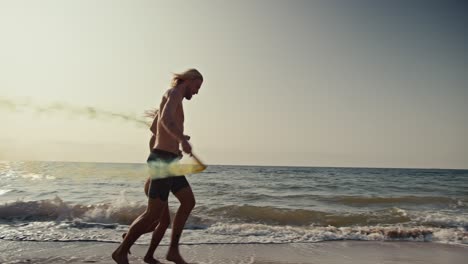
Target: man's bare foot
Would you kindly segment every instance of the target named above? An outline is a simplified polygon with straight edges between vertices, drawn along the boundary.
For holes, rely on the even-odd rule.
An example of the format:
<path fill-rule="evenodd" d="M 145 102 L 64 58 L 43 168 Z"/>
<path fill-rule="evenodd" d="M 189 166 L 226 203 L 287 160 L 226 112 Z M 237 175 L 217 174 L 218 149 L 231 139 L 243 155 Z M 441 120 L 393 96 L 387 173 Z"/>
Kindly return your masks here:
<path fill-rule="evenodd" d="M 179 250 L 170 250 L 167 254 L 166 259 L 169 261 L 171 261 L 177 264 L 188 264 L 182 257 L 178 251 Z"/>
<path fill-rule="evenodd" d="M 112 258 L 116 263 L 121 264 L 129 264 L 127 256 L 127 253 L 123 254 L 120 252 L 120 248 L 117 248 L 112 254 Z"/>
<path fill-rule="evenodd" d="M 144 261 L 145 263 L 154 264 L 158 264 L 162 263 L 160 262 L 152 256 L 146 256 L 144 257 Z"/>

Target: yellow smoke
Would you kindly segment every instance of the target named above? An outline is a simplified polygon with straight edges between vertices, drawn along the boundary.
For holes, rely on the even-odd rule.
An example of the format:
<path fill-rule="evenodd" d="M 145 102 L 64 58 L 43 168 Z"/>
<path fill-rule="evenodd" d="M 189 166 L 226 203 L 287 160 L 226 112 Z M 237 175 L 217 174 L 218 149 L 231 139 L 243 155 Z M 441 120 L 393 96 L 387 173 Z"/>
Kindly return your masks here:
<path fill-rule="evenodd" d="M 35 104 L 29 101 L 23 102 L 16 101 L 5 98 L 0 98 L 0 108 L 12 112 L 20 112 L 26 110 L 30 110 L 38 114 L 44 114 L 42 113 L 53 114 L 66 113 L 74 116 L 78 116 L 85 117 L 91 119 L 101 118 L 102 119 L 112 119 L 124 121 L 133 123 L 138 126 L 142 126 L 146 127 L 150 124 L 144 120 L 139 118 L 135 115 L 115 112 L 104 110 L 89 106 L 84 107 L 78 106 L 57 102 L 52 103 L 47 105 L 41 105 Z"/>
<path fill-rule="evenodd" d="M 46 105 L 40 105 L 27 101 L 20 102 L 0 97 L 0 110 L 4 110 L 12 112 L 21 112 L 25 110 L 30 110 L 39 114 L 45 113 L 50 114 L 60 114 L 65 113 L 76 116 L 86 117 L 90 119 L 94 119 L 99 118 L 108 120 L 113 119 L 132 123 L 138 126 L 147 128 L 151 123 L 137 117 L 136 115 L 114 112 L 96 108 L 91 106 L 83 107 L 57 102 Z M 192 164 L 184 164 L 177 161 L 170 163 L 157 162 L 149 164 L 149 169 L 150 177 L 154 179 L 159 178 L 164 178 L 190 174 L 198 173 L 206 169 L 207 166 L 202 163 L 196 156 L 191 155 Z M 149 117 L 148 113 L 144 114 Z M 0 161 L 2 158 L 0 154 Z"/>
<path fill-rule="evenodd" d="M 193 174 L 201 172 L 206 169 L 206 165 L 198 163 L 190 164 L 182 164 L 176 161 L 170 163 L 160 162 L 149 162 L 149 174 L 152 179 L 160 179 L 164 178 L 182 176 L 188 174 Z"/>

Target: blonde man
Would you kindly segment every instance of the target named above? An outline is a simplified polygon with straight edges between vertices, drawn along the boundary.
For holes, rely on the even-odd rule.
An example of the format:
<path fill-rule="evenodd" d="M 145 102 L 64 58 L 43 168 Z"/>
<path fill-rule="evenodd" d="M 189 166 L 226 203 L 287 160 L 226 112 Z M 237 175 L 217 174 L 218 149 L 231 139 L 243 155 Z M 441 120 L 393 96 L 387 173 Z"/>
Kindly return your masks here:
<path fill-rule="evenodd" d="M 128 264 L 128 251 L 138 238 L 146 231 L 148 227 L 161 218 L 166 220 L 168 211 L 167 206 L 169 192 L 173 193 L 180 202 L 180 206 L 173 220 L 171 240 L 166 259 L 177 264 L 186 264 L 179 251 L 179 241 L 184 226 L 195 204 L 195 199 L 191 188 L 185 176 L 178 176 L 151 180 L 148 191 L 148 203 L 146 211 L 133 222 L 119 247 L 113 252 L 112 257 L 118 264 Z M 202 75 L 195 69 L 190 69 L 182 73 L 174 75 L 170 89 L 163 95 L 159 110 L 151 127 L 155 142 L 154 147 L 148 159 L 148 163 L 155 162 L 170 162 L 180 158 L 179 145 L 183 152 L 190 155 L 193 151 L 189 141 L 190 137 L 184 135 L 184 124 L 183 99 L 191 100 L 192 96 L 198 93 L 203 81 Z M 160 230 L 156 229 L 153 234 L 151 246 L 145 258 L 145 262 L 152 263 L 160 263 L 153 257 L 147 257 L 153 254 L 156 247 L 162 237 L 164 228 Z"/>

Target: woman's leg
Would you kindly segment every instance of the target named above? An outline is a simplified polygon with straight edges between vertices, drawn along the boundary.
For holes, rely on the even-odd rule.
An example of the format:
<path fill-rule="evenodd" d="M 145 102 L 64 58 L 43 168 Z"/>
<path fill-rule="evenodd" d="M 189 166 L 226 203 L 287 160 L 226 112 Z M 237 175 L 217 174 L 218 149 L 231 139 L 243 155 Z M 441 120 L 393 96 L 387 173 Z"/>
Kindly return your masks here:
<path fill-rule="evenodd" d="M 175 262 L 177 264 L 186 264 L 179 252 L 179 241 L 185 224 L 191 212 L 195 205 L 195 199 L 191 188 L 188 186 L 181 189 L 174 194 L 180 202 L 181 204 L 173 220 L 171 240 L 169 250 L 167 254 L 167 260 Z"/>
<path fill-rule="evenodd" d="M 157 218 L 152 224 L 147 226 L 146 231 L 145 229 L 144 234 L 151 232 L 153 232 L 156 228 L 159 222 L 159 221 Z M 150 184 L 150 178 L 147 178 L 147 179 L 144 186 L 144 191 L 147 197 L 148 197 L 148 193 Z M 127 234 L 128 233 L 123 233 L 122 238 L 124 239 Z M 130 250 L 129 249 L 128 253 L 131 254 Z M 164 215 L 165 212 L 161 213 Z"/>
<path fill-rule="evenodd" d="M 168 207 L 168 205 L 167 204 L 160 218 L 159 223 L 153 233 L 150 245 L 146 254 L 143 260 L 147 263 L 155 264 L 160 262 L 155 259 L 154 256 L 155 251 L 163 237 L 170 223 L 170 215 Z"/>
<path fill-rule="evenodd" d="M 145 233 L 153 232 L 157 226 L 159 222 L 159 219 L 156 219 L 152 224 L 148 226 L 147 231 L 146 229 Z M 147 178 L 146 183 L 145 181 L 144 191 L 147 197 L 148 197 L 149 194 L 150 178 Z M 162 214 L 161 219 L 164 219 L 163 216 L 165 213 L 165 211 L 163 211 Z"/>
<path fill-rule="evenodd" d="M 133 222 L 119 247 L 113 252 L 112 257 L 118 264 L 128 264 L 128 258 L 127 254 L 130 248 L 135 242 L 147 229 L 148 225 L 151 225 L 154 221 L 158 220 L 165 206 L 167 206 L 167 201 L 162 201 L 160 198 L 148 199 L 148 203 L 146 211 L 142 214 Z"/>

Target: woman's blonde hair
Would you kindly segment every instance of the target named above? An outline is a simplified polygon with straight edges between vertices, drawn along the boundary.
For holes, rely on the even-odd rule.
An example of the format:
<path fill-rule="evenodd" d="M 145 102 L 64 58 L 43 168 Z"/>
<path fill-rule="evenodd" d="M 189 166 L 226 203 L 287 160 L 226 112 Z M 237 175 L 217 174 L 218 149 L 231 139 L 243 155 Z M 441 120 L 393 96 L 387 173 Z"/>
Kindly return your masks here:
<path fill-rule="evenodd" d="M 193 68 L 191 69 L 189 69 L 182 73 L 173 73 L 173 77 L 171 83 L 171 87 L 174 87 L 182 83 L 183 81 L 188 80 L 193 80 L 198 79 L 203 81 L 203 77 L 199 71 Z"/>

